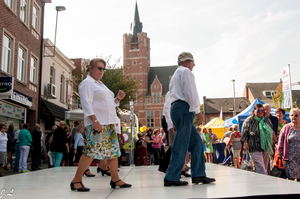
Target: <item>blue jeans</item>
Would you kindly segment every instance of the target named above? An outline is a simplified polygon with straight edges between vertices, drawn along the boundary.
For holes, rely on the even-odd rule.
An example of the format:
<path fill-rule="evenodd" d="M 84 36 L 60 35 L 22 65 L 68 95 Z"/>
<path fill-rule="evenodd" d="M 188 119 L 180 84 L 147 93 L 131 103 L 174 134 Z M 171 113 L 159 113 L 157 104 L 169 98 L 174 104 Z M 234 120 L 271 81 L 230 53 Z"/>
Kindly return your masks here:
<path fill-rule="evenodd" d="M 180 179 L 181 172 L 185 163 L 185 159 L 188 150 L 191 154 L 191 178 L 200 177 L 206 177 L 205 168 L 205 160 L 203 148 L 202 140 L 200 136 L 193 123 L 195 112 L 189 112 L 189 106 L 186 102 L 182 101 L 177 101 L 171 104 L 171 117 L 172 121 L 176 128 L 177 133 L 172 147 L 170 164 L 165 175 L 165 179 L 171 181 L 179 181 Z"/>
<path fill-rule="evenodd" d="M 55 151 L 52 151 L 54 163 L 54 167 L 59 167 L 63 156 L 63 153 Z"/>
<path fill-rule="evenodd" d="M 212 153 L 213 157 L 213 163 L 216 163 L 217 159 L 216 152 L 217 154 L 216 147 L 217 149 L 216 144 L 212 144 L 213 148 L 213 155 Z"/>
<path fill-rule="evenodd" d="M 19 143 L 16 143 L 15 148 L 16 153 L 15 154 L 15 161 L 14 168 L 15 170 L 19 170 L 19 162 L 20 156 Z"/>
<path fill-rule="evenodd" d="M 159 165 L 160 159 L 160 149 L 154 148 L 152 148 L 154 156 L 154 159 L 155 165 Z"/>

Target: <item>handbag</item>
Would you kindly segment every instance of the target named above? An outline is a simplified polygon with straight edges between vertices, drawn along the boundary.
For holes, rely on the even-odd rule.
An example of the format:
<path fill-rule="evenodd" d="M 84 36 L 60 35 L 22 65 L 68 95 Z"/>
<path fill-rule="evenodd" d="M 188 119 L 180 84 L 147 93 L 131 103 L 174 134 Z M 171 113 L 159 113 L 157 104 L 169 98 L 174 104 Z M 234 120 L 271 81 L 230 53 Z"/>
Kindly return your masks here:
<path fill-rule="evenodd" d="M 251 171 L 253 171 L 253 167 L 249 160 L 250 160 L 250 155 L 249 151 L 243 151 L 243 155 L 244 153 L 242 161 L 241 166 L 240 168 L 244 170 Z"/>
<path fill-rule="evenodd" d="M 272 176 L 282 178 L 287 178 L 286 173 L 284 167 L 283 160 L 281 158 L 277 158 L 270 174 Z"/>

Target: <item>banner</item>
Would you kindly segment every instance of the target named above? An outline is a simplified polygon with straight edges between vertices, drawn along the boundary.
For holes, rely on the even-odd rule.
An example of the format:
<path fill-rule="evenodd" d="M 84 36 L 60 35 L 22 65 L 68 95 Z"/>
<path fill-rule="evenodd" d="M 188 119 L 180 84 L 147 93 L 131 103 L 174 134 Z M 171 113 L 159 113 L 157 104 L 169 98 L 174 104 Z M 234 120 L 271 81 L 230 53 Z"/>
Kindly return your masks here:
<path fill-rule="evenodd" d="M 25 108 L 22 108 L 16 107 L 7 103 L 0 101 L 0 115 L 3 116 L 4 116 L 17 119 L 20 120 L 24 120 L 25 112 Z"/>
<path fill-rule="evenodd" d="M 292 93 L 290 73 L 290 65 L 289 65 L 283 69 L 283 76 L 282 81 L 283 85 L 282 86 L 282 98 L 283 96 L 282 103 L 282 108 L 292 108 Z"/>

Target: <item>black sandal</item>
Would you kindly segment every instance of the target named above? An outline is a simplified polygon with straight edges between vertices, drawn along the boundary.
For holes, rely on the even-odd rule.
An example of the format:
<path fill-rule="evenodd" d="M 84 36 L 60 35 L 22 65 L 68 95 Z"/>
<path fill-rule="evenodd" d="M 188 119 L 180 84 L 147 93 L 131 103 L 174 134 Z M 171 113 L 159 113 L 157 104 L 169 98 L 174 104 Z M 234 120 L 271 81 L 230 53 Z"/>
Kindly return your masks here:
<path fill-rule="evenodd" d="M 88 177 L 95 177 L 95 174 L 87 174 L 86 172 L 90 170 L 88 168 L 86 171 L 85 169 L 84 175 L 86 175 Z"/>
<path fill-rule="evenodd" d="M 115 184 L 118 183 L 120 180 L 121 182 L 121 179 L 115 182 L 111 181 L 110 182 L 111 188 L 116 188 L 116 186 L 119 186 L 121 188 L 128 188 L 132 186 L 131 184 L 128 184 L 124 182 L 124 184 L 120 186 Z"/>
<path fill-rule="evenodd" d="M 85 192 L 90 191 L 90 189 L 86 187 L 83 186 L 82 182 L 73 182 L 75 183 L 71 182 L 70 186 L 71 190 L 76 190 L 80 192 Z M 82 187 L 78 188 L 76 188 L 75 189 L 74 184 L 78 184 L 76 183 L 80 183 Z"/>

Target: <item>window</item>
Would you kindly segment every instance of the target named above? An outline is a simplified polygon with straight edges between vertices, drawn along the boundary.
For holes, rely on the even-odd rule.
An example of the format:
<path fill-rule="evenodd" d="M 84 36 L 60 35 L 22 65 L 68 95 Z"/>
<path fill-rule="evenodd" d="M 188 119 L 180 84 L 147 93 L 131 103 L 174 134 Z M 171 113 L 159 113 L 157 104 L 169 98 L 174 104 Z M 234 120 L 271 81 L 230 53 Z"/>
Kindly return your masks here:
<path fill-rule="evenodd" d="M 154 88 L 157 89 L 158 87 L 158 85 L 155 85 Z"/>
<path fill-rule="evenodd" d="M 17 79 L 24 82 L 25 80 L 25 63 L 26 53 L 25 49 L 24 49 L 21 47 L 19 47 L 18 52 L 18 64 Z"/>
<path fill-rule="evenodd" d="M 55 71 L 53 67 L 51 67 L 50 70 L 50 84 L 55 84 Z"/>
<path fill-rule="evenodd" d="M 13 8 L 13 0 L 5 0 L 5 2 L 9 8 L 10 7 L 12 10 Z"/>
<path fill-rule="evenodd" d="M 159 92 L 155 92 L 153 93 L 154 99 L 154 103 L 160 103 L 160 96 L 159 98 L 160 94 Z"/>
<path fill-rule="evenodd" d="M 60 85 L 60 102 L 64 103 L 64 95 L 65 91 L 64 93 L 65 89 L 65 80 L 64 76 L 61 76 Z"/>
<path fill-rule="evenodd" d="M 20 18 L 25 24 L 27 21 L 27 0 L 21 0 L 20 5 Z"/>
<path fill-rule="evenodd" d="M 7 73 L 10 73 L 11 68 L 12 46 L 12 39 L 6 35 L 4 33 L 3 38 L 3 42 L 2 59 L 1 70 Z"/>
<path fill-rule="evenodd" d="M 150 102 L 149 98 L 147 101 L 148 105 Z"/>
<path fill-rule="evenodd" d="M 133 94 L 133 96 L 134 104 L 138 103 L 137 102 L 136 98 L 137 100 L 137 94 Z"/>
<path fill-rule="evenodd" d="M 32 25 L 34 29 L 38 30 L 38 21 L 39 23 L 38 18 L 38 9 L 34 4 L 33 8 L 32 17 Z"/>
<path fill-rule="evenodd" d="M 137 61 L 132 61 L 132 65 L 137 65 Z"/>
<path fill-rule="evenodd" d="M 36 75 L 37 63 L 37 59 L 36 59 L 33 57 L 31 57 L 30 66 L 30 81 L 34 83 L 36 83 Z"/>
<path fill-rule="evenodd" d="M 154 127 L 154 116 L 153 111 L 147 111 L 147 127 Z"/>
<path fill-rule="evenodd" d="M 136 81 L 137 77 L 135 76 L 134 75 L 133 80 Z"/>

